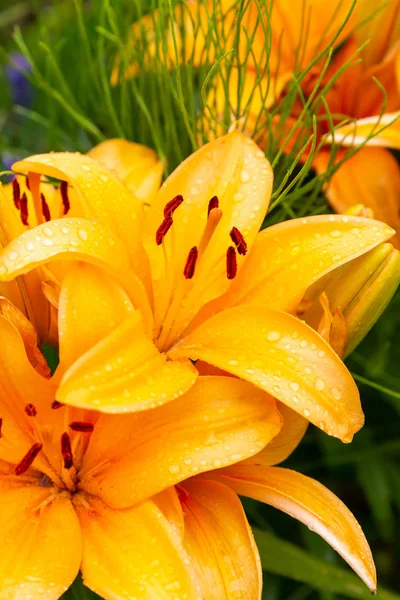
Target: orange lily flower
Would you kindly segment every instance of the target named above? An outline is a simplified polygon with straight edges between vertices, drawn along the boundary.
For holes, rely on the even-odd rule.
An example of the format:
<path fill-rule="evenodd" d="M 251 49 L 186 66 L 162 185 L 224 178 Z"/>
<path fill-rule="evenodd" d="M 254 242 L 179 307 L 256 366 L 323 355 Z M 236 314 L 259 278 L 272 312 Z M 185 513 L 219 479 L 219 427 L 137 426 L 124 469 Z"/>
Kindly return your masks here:
<path fill-rule="evenodd" d="M 81 567 L 85 583 L 105 598 L 136 597 L 146 600 L 163 597 L 173 600 L 198 599 L 201 582 L 193 578 L 189 556 L 174 522 L 173 486 L 193 475 L 252 456 L 266 445 L 280 431 L 282 419 L 273 400 L 249 384 L 224 377 L 200 377 L 192 389 L 175 402 L 153 410 L 133 415 L 112 416 L 65 406 L 56 399 L 56 383 L 40 376 L 27 359 L 22 339 L 14 324 L 0 316 L 0 372 L 2 385 L 0 391 L 0 483 L 2 503 L 0 530 L 2 541 L 7 550 L 0 556 L 0 598 L 33 598 L 40 596 L 57 600 L 70 585 Z M 254 545 L 244 517 L 236 510 L 236 517 L 247 552 L 252 553 Z"/>
<path fill-rule="evenodd" d="M 300 474 L 268 466 L 284 459 L 298 445 L 308 421 L 282 405 L 283 424 L 274 399 L 246 382 L 224 376 L 200 376 L 192 389 L 175 401 L 150 411 L 128 415 L 109 415 L 69 407 L 56 400 L 56 383 L 40 376 L 27 359 L 22 339 L 13 323 L 0 316 L 1 434 L 0 440 L 1 536 L 9 551 L 0 557 L 0 596 L 8 598 L 41 596 L 57 600 L 73 581 L 80 568 L 86 585 L 104 598 L 131 597 L 150 600 L 161 595 L 169 600 L 206 600 L 212 591 L 217 600 L 258 600 L 261 595 L 260 559 L 242 507 L 234 493 L 255 497 L 292 514 L 322 535 L 348 562 L 373 591 L 377 582 L 369 547 L 355 519 L 338 499 L 321 485 Z M 76 331 L 66 330 L 62 336 L 64 347 L 76 346 Z M 87 274 L 94 276 L 97 269 L 87 266 Z"/>
<path fill-rule="evenodd" d="M 60 327 L 73 329 L 78 347 L 85 345 L 85 352 L 78 352 L 65 370 L 61 348 L 61 381 L 57 398 L 72 406 L 109 412 L 129 412 L 150 408 L 173 400 L 189 390 L 199 375 L 191 361 L 201 359 L 261 388 L 342 441 L 349 441 L 363 423 L 358 391 L 347 369 L 329 345 L 313 330 L 293 315 L 309 286 L 334 269 L 374 248 L 394 233 L 387 225 L 358 217 L 321 216 L 284 223 L 258 233 L 268 206 L 273 181 L 270 165 L 254 142 L 242 134 L 232 133 L 205 146 L 188 158 L 163 184 L 149 209 L 143 214 L 142 204 L 116 191 L 118 182 L 93 159 L 77 154 L 60 153 L 31 157 L 15 165 L 18 172 L 33 172 L 39 183 L 40 173 L 66 181 L 73 186 L 80 205 L 91 209 L 94 219 L 70 218 L 44 223 L 13 240 L 0 254 L 0 279 L 7 282 L 44 264 L 67 259 L 78 261 L 65 277 L 60 297 Z M 122 289 L 116 293 L 101 277 L 104 272 L 111 273 Z M 99 266 L 99 276 L 88 278 L 83 262 Z M 103 340 L 93 339 L 101 321 L 104 333 Z M 102 300 L 114 306 L 111 317 Z"/>
<path fill-rule="evenodd" d="M 92 216 L 90 206 L 80 206 L 74 190 L 68 187 L 64 180 L 58 188 L 49 183 L 41 182 L 40 193 L 33 173 L 28 177 L 17 175 L 12 183 L 0 187 L 0 247 L 4 247 L 11 241 L 27 230 L 52 219 L 67 216 Z M 114 193 L 122 193 L 128 199 L 126 187 L 141 201 L 151 202 L 161 182 L 163 168 L 154 151 L 144 146 L 123 140 L 108 140 L 93 148 L 88 154 L 111 171 L 115 177 L 123 182 L 126 188 L 116 181 Z M 0 295 L 9 299 L 31 322 L 37 331 L 41 342 L 48 341 L 55 342 L 57 338 L 57 316 L 53 305 L 54 287 L 59 288 L 61 270 L 50 267 L 45 269 L 39 268 L 8 283 L 0 282 Z M 130 168 L 131 164 L 135 165 L 135 169 Z M 102 176 L 107 177 L 102 169 Z"/>

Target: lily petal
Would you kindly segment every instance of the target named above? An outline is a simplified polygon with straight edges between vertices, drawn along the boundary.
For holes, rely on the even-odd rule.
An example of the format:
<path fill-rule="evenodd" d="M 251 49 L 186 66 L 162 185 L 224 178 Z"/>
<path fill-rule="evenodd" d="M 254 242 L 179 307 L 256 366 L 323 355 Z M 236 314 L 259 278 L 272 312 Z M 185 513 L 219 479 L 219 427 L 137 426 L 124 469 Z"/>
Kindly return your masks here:
<path fill-rule="evenodd" d="M 363 0 L 356 5 L 356 14 L 358 22 L 363 26 L 357 27 L 354 33 L 359 47 L 364 44 L 361 53 L 364 65 L 369 66 L 381 63 L 394 44 L 399 40 L 400 34 L 400 5 L 399 0 L 391 0 L 378 8 L 375 0 Z"/>
<path fill-rule="evenodd" d="M 128 297 L 121 287 L 113 278 L 109 277 L 101 270 L 87 263 L 76 263 L 69 270 L 63 282 L 59 302 L 60 363 L 63 371 L 74 363 L 78 358 L 104 338 L 106 337 L 129 316 L 133 314 L 133 307 Z"/>
<path fill-rule="evenodd" d="M 44 175 L 66 181 L 72 186 L 78 199 L 81 216 L 90 219 L 99 219 L 123 241 L 128 249 L 131 262 L 137 273 L 141 275 L 142 281 L 147 279 L 145 258 L 141 244 L 141 234 L 143 223 L 142 204 L 130 194 L 128 190 L 117 177 L 113 176 L 108 169 L 88 156 L 77 153 L 60 152 L 32 156 L 14 164 L 13 169 L 18 172 L 26 174 L 30 172 Z"/>
<path fill-rule="evenodd" d="M 126 140 L 117 138 L 107 140 L 97 145 L 88 152 L 88 156 L 97 161 L 119 177 L 136 197 L 143 202 L 151 204 L 156 193 L 161 184 L 163 167 L 156 154 L 153 150 L 143 145 L 134 143 Z"/>
<path fill-rule="evenodd" d="M 37 333 L 31 322 L 27 319 L 23 313 L 13 306 L 11 302 L 5 298 L 0 297 L 0 314 L 17 328 L 20 334 L 24 344 L 26 353 L 29 360 L 32 365 L 42 377 L 50 378 L 50 370 L 46 361 L 46 360 L 38 347 L 38 340 Z"/>
<path fill-rule="evenodd" d="M 339 128 L 335 129 L 333 136 L 334 141 L 344 146 L 355 146 L 365 142 L 369 146 L 375 146 L 398 149 L 400 148 L 400 111 L 388 113 L 381 116 L 379 115 L 363 118 Z M 332 141 L 328 135 L 327 142 Z M 367 142 L 366 139 L 372 136 Z"/>
<path fill-rule="evenodd" d="M 330 204 L 336 212 L 343 213 L 352 207 L 360 203 L 372 210 L 375 218 L 386 223 L 395 229 L 400 230 L 400 171 L 397 161 L 390 152 L 382 148 L 363 147 L 355 154 L 344 162 L 333 175 L 326 190 L 326 194 Z M 319 173 L 325 172 L 328 160 L 327 156 L 319 156 L 315 167 Z"/>
<path fill-rule="evenodd" d="M 28 231 L 12 242 L 0 252 L 0 280 L 8 281 L 21 274 L 27 273 L 38 266 L 54 261 L 69 259 L 85 261 L 105 269 L 118 280 L 127 292 L 134 306 L 140 309 L 149 332 L 152 328 L 152 314 L 146 293 L 143 284 L 135 275 L 130 267 L 128 254 L 124 246 L 112 233 L 97 222 L 84 219 L 70 218 L 65 218 L 41 225 L 32 230 Z"/>
<path fill-rule="evenodd" d="M 204 323 L 184 339 L 168 353 L 173 358 L 201 359 L 248 381 L 272 395 L 322 429 L 345 442 L 350 442 L 354 433 L 360 429 L 364 421 L 357 388 L 350 374 L 340 359 L 325 341 L 313 330 L 301 321 L 290 315 L 256 306 L 240 306 L 219 313 Z"/>
<path fill-rule="evenodd" d="M 145 333 L 140 311 L 135 311 L 131 316 L 77 360 L 66 372 L 58 390 L 57 397 L 61 402 L 77 407 L 100 410 L 107 413 L 133 412 L 153 408 L 179 397 L 193 385 L 198 375 L 197 371 L 190 361 L 184 359 L 175 361 L 167 359 L 166 355 L 161 353 Z"/>
<path fill-rule="evenodd" d="M 180 496 L 184 513 L 184 521 L 185 529 L 184 544 L 201 585 L 203 599 L 228 600 L 256 600 L 261 598 L 262 586 L 262 575 L 259 554 L 242 506 L 237 496 L 229 487 L 218 482 L 193 479 L 182 484 Z"/>
<path fill-rule="evenodd" d="M 280 430 L 281 418 L 272 399 L 245 382 L 229 377 L 200 377 L 192 388 L 180 398 L 159 408 L 132 415 L 110 416 L 103 415 L 98 422 L 92 436 L 81 470 L 81 488 L 92 494 L 99 495 L 109 506 L 121 508 L 136 504 L 196 474 L 228 465 L 253 455 L 262 449 Z"/>
<path fill-rule="evenodd" d="M 229 291 L 222 297 L 205 307 L 191 326 L 191 330 L 214 313 L 228 307 L 247 304 L 255 304 L 288 312 L 294 312 L 310 285 L 334 269 L 366 252 L 392 236 L 395 232 L 385 224 L 366 218 L 330 215 L 291 220 L 268 228 L 260 232 L 252 250 L 241 271 L 235 279 Z"/>
<path fill-rule="evenodd" d="M 283 418 L 283 424 L 280 431 L 262 451 L 242 462 L 248 464 L 270 466 L 278 464 L 282 462 L 292 454 L 306 433 L 309 421 L 290 408 L 282 403 L 278 403 L 277 406 L 280 413 Z"/>
<path fill-rule="evenodd" d="M 174 531 L 162 513 L 153 502 L 149 501 L 125 510 L 112 510 L 98 500 L 91 500 L 87 510 L 84 505 L 77 504 L 77 510 L 83 533 L 83 549 L 82 572 L 84 584 L 106 600 L 114 600 L 122 598 L 138 598 L 146 600 L 177 598 L 175 600 L 196 600 L 196 592 L 187 563 L 188 559 Z"/>
<path fill-rule="evenodd" d="M 231 244 L 230 233 L 233 227 L 237 227 L 243 235 L 250 250 L 267 210 L 271 194 L 273 177 L 272 170 L 264 154 L 253 141 L 243 134 L 235 132 L 206 144 L 182 163 L 163 184 L 146 216 L 144 243 L 150 259 L 153 281 L 156 322 L 159 326 L 172 296 L 176 293 L 176 286 L 185 284 L 184 271 L 190 249 L 199 244 L 208 219 L 208 206 L 211 198 L 217 195 L 223 215 L 196 267 L 196 273 L 177 317 L 176 330 L 180 331 L 204 303 L 224 292 L 231 285 L 226 274 L 226 251 Z M 172 230 L 167 233 L 161 246 L 156 245 L 156 233 L 164 219 L 164 209 L 167 203 L 180 194 L 185 200 L 174 212 Z M 168 259 L 164 257 L 163 248 Z"/>
<path fill-rule="evenodd" d="M 220 479 L 240 495 L 247 496 L 271 505 L 287 513 L 302 522 L 326 540 L 348 563 L 366 584 L 373 593 L 376 589 L 376 574 L 373 560 L 370 549 L 360 526 L 352 514 L 342 502 L 332 492 L 316 481 L 297 472 L 277 467 L 265 467 L 241 465 L 235 465 L 221 472 Z"/>
<path fill-rule="evenodd" d="M 0 533 L 4 550 L 0 555 L 0 583 L 1 595 L 3 599 L 24 600 L 31 598 L 43 598 L 47 600 L 58 600 L 71 584 L 78 573 L 81 559 L 81 535 L 79 523 L 68 495 L 58 494 L 54 498 L 48 488 L 36 486 L 17 486 L 6 489 L 2 484 L 1 494 Z"/>

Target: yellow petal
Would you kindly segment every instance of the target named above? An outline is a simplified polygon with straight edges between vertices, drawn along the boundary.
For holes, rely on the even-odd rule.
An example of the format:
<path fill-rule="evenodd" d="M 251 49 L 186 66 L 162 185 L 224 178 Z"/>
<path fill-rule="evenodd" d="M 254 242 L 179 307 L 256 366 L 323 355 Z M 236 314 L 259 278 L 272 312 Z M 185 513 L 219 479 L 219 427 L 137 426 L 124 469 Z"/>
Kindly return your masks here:
<path fill-rule="evenodd" d="M 382 116 L 376 116 L 366 117 L 339 128 L 335 129 L 333 136 L 334 141 L 344 146 L 355 146 L 364 142 L 371 136 L 373 136 L 365 143 L 369 146 L 375 146 L 398 149 L 400 148 L 400 111 L 397 112 L 387 113 Z M 330 139 L 328 136 L 327 140 L 329 143 Z"/>
<path fill-rule="evenodd" d="M 54 387 L 52 383 L 40 376 L 29 362 L 22 339 L 16 327 L 8 320 L 0 315 L 0 382 L 1 380 L 0 395 L 2 426 L 0 450 L 0 458 L 17 465 L 36 441 L 32 435 L 32 425 L 24 411 L 26 404 L 32 404 L 37 408 L 39 420 L 51 411 L 50 407 L 54 397 Z M 42 467 L 45 471 L 46 464 L 42 453 L 35 459 L 34 465 Z"/>
<path fill-rule="evenodd" d="M 44 357 L 38 347 L 38 343 L 37 332 L 32 324 L 24 315 L 24 314 L 14 307 L 8 299 L 0 297 L 0 314 L 17 328 L 20 334 L 24 344 L 26 353 L 29 360 L 32 365 L 37 371 L 41 375 L 45 377 L 50 377 L 50 370 Z"/>
<path fill-rule="evenodd" d="M 100 410 L 109 413 L 134 412 L 156 407 L 180 396 L 192 386 L 198 376 L 198 372 L 190 361 L 184 359 L 175 361 L 167 359 L 166 355 L 161 353 L 145 333 L 140 311 L 136 311 L 104 339 L 100 341 L 83 355 L 66 371 L 58 390 L 57 397 L 61 402 L 77 407 Z"/>
<path fill-rule="evenodd" d="M 244 304 L 255 304 L 290 312 L 295 310 L 308 287 L 327 273 L 339 266 L 359 256 L 392 236 L 393 230 L 382 223 L 357 217 L 341 217 L 332 215 L 312 217 L 287 221 L 263 230 L 258 236 L 255 244 L 240 273 L 234 280 L 231 288 L 226 295 L 207 306 L 198 317 L 202 320 L 222 308 Z"/>
<path fill-rule="evenodd" d="M 204 323 L 178 345 L 169 352 L 172 358 L 188 357 L 192 359 L 200 359 L 232 373 L 250 382 L 272 395 L 322 429 L 346 442 L 350 442 L 355 432 L 359 430 L 364 421 L 357 388 L 350 374 L 342 362 L 326 342 L 314 331 L 301 321 L 290 315 L 256 306 L 240 306 L 219 313 Z"/>
<path fill-rule="evenodd" d="M 141 310 L 148 330 L 152 330 L 152 315 L 145 289 L 130 267 L 128 254 L 123 244 L 106 228 L 94 221 L 74 218 L 65 218 L 41 225 L 32 230 L 28 231 L 8 245 L 0 254 L 0 280 L 9 281 L 17 276 L 28 272 L 41 264 L 68 259 L 85 261 L 105 269 L 118 280 L 127 292 L 134 306 Z"/>
<path fill-rule="evenodd" d="M 67 494 L 59 494 L 52 498 L 51 488 L 18 486 L 8 489 L 1 488 L 0 534 L 4 550 L 0 553 L 0 597 L 5 600 L 26 600 L 30 598 L 41 598 L 45 600 L 57 600 L 71 584 L 78 573 L 81 559 L 81 537 L 80 526 L 74 510 Z"/>
<path fill-rule="evenodd" d="M 244 461 L 247 464 L 270 466 L 278 464 L 284 461 L 296 448 L 305 434 L 309 421 L 290 408 L 282 403 L 278 403 L 278 409 L 283 418 L 283 424 L 279 433 L 271 441 L 266 447 L 254 456 Z"/>
<path fill-rule="evenodd" d="M 13 169 L 20 173 L 26 173 L 32 172 L 67 181 L 73 188 L 79 203 L 80 216 L 90 219 L 99 219 L 125 243 L 133 266 L 142 279 L 146 279 L 146 263 L 141 242 L 142 220 L 143 216 L 141 203 L 133 197 L 119 179 L 111 174 L 109 170 L 91 158 L 77 153 L 60 152 L 32 156 L 14 164 Z"/>
<path fill-rule="evenodd" d="M 63 371 L 70 366 L 87 351 L 107 336 L 129 316 L 133 313 L 133 307 L 128 297 L 119 284 L 101 270 L 89 264 L 78 262 L 70 268 L 63 282 L 59 302 L 60 365 Z"/>
<path fill-rule="evenodd" d="M 277 467 L 270 467 L 244 466 L 233 466 L 223 472 L 221 480 L 232 488 L 236 493 L 253 498 L 271 505 L 287 513 L 302 522 L 326 540 L 348 563 L 374 593 L 376 587 L 376 574 L 373 560 L 370 549 L 360 526 L 352 514 L 342 502 L 324 486 L 312 479 L 294 471 Z"/>
<path fill-rule="evenodd" d="M 98 500 L 91 500 L 88 510 L 77 500 L 77 509 L 82 528 L 83 540 L 83 549 L 82 572 L 84 584 L 106 600 L 113 600 L 125 598 L 140 598 L 140 600 L 170 599 L 183 600 L 196 600 L 197 596 L 188 566 L 188 560 L 183 548 L 167 520 L 153 502 L 148 501 L 137 506 L 123 510 L 112 510 Z"/>
<path fill-rule="evenodd" d="M 167 488 L 196 474 L 228 465 L 253 455 L 262 449 L 280 430 L 281 418 L 272 399 L 246 382 L 227 377 L 200 377 L 192 388 L 179 399 L 161 407 L 135 415 L 104 416 L 98 421 L 82 466 L 80 487 L 89 493 L 101 496 L 109 506 L 120 507 L 130 506 L 154 495 Z"/>
<path fill-rule="evenodd" d="M 395 229 L 400 230 L 400 170 L 396 160 L 390 152 L 382 148 L 364 147 L 354 155 L 345 161 L 333 175 L 326 190 L 327 197 L 334 210 L 339 213 L 343 213 L 361 202 L 366 207 L 372 210 L 375 218 L 386 223 Z M 319 173 L 326 171 L 327 161 L 321 156 L 316 166 Z"/>
<path fill-rule="evenodd" d="M 200 583 L 204 599 L 233 600 L 256 600 L 261 598 L 262 584 L 262 575 L 259 554 L 250 528 L 238 497 L 226 486 L 214 481 L 190 480 L 182 485 L 181 500 L 184 513 L 184 523 L 185 529 L 184 544 Z"/>
<path fill-rule="evenodd" d="M 381 245 L 343 267 L 329 281 L 324 290 L 329 306 L 329 311 L 334 312 L 339 308 L 346 321 L 349 337 L 345 350 L 347 356 L 358 344 L 368 332 L 384 310 L 398 287 L 400 280 L 400 255 L 398 251 L 393 249 L 392 244 L 381 244 Z M 322 316 L 322 310 L 316 298 L 303 316 L 304 320 L 314 328 L 317 328 Z"/>
<path fill-rule="evenodd" d="M 357 20 L 362 26 L 357 27 L 354 33 L 359 46 L 364 45 L 361 52 L 364 65 L 368 66 L 380 63 L 391 48 L 399 39 L 400 35 L 400 4 L 399 0 L 390 0 L 380 6 L 373 0 L 360 0 L 356 6 L 356 14 Z"/>
<path fill-rule="evenodd" d="M 134 143 L 123 139 L 115 138 L 102 142 L 89 151 L 88 155 L 119 177 L 136 197 L 143 202 L 151 204 L 154 196 L 161 184 L 162 170 L 162 164 L 158 159 L 157 154 L 151 149 L 143 145 Z"/>
<path fill-rule="evenodd" d="M 177 315 L 175 323 L 176 335 L 181 331 L 203 304 L 224 292 L 231 285 L 226 274 L 226 251 L 232 243 L 229 233 L 234 225 L 241 231 L 250 250 L 267 210 L 272 187 L 273 174 L 270 166 L 263 153 L 254 142 L 244 135 L 235 132 L 218 139 L 204 146 L 184 161 L 163 184 L 146 216 L 144 240 L 151 262 L 156 319 L 156 325 L 160 325 L 172 297 L 178 293 L 177 286 L 189 285 L 183 274 L 189 251 L 194 246 L 199 246 L 207 221 L 209 200 L 216 195 L 219 199 L 219 205 L 223 215 L 204 253 L 197 262 L 195 274 Z M 156 233 L 164 218 L 163 210 L 166 204 L 179 194 L 185 199 L 173 214 L 173 225 L 160 246 L 156 245 Z M 238 265 L 240 270 L 243 257 L 239 256 Z M 167 262 L 164 256 L 163 246 L 166 254 Z"/>

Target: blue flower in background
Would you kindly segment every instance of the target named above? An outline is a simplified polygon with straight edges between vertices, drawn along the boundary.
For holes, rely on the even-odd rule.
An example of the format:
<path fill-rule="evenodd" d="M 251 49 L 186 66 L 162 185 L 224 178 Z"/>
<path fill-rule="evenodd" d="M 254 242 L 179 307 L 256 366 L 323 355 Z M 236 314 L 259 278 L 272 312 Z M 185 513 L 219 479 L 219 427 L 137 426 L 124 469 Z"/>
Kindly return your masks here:
<path fill-rule="evenodd" d="M 6 68 L 6 74 L 13 104 L 17 104 L 27 108 L 32 104 L 34 93 L 34 91 L 31 84 L 24 74 L 24 72 L 29 72 L 31 67 L 27 59 L 20 53 L 12 53 L 10 56 L 11 61 Z"/>

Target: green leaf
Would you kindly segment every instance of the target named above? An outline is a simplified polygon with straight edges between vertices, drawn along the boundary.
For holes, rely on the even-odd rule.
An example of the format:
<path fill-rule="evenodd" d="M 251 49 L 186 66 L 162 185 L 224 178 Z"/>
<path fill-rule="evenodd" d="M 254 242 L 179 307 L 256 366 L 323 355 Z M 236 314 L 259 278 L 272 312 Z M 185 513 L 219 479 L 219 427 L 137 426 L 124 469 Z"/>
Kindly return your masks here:
<path fill-rule="evenodd" d="M 349 571 L 322 561 L 314 556 L 290 543 L 281 540 L 272 534 L 255 528 L 253 531 L 260 554 L 264 570 L 276 574 L 307 584 L 316 589 L 341 594 L 348 598 L 367 600 L 371 600 L 371 594 L 358 577 Z M 392 592 L 380 588 L 375 598 L 379 600 L 400 600 L 400 596 Z"/>
<path fill-rule="evenodd" d="M 79 575 L 67 592 L 64 593 L 60 600 L 97 600 L 101 598 L 96 594 L 84 586 L 82 580 Z"/>

